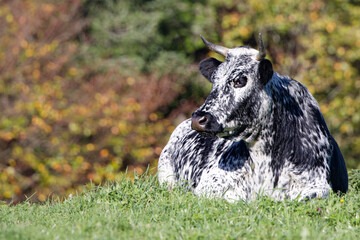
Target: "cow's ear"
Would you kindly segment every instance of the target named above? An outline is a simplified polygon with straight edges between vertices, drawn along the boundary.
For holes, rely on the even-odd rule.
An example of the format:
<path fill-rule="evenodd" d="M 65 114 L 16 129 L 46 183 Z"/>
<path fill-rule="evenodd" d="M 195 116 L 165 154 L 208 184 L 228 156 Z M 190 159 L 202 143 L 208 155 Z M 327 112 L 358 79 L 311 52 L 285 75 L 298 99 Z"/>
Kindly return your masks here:
<path fill-rule="evenodd" d="M 264 85 L 266 85 L 268 81 L 272 78 L 273 73 L 273 69 L 272 64 L 269 60 L 265 59 L 262 59 L 259 64 L 258 69 L 258 73 L 260 82 Z"/>
<path fill-rule="evenodd" d="M 211 83 L 211 77 L 216 68 L 222 63 L 222 62 L 214 58 L 208 58 L 206 59 L 201 61 L 199 65 L 199 70 L 203 76 L 209 80 Z"/>

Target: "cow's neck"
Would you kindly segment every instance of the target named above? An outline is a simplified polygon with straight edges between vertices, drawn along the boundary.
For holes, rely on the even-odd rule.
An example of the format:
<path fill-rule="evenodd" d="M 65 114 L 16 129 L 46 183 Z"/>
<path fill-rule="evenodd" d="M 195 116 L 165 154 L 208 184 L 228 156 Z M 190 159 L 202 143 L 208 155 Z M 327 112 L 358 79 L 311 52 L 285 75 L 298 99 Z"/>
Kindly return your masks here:
<path fill-rule="evenodd" d="M 271 128 L 267 127 L 263 127 L 259 129 L 256 140 L 249 143 L 248 142 L 248 146 L 251 158 L 255 161 L 261 162 L 263 158 L 266 158 L 271 157 L 273 145 L 273 135 L 271 131 Z"/>

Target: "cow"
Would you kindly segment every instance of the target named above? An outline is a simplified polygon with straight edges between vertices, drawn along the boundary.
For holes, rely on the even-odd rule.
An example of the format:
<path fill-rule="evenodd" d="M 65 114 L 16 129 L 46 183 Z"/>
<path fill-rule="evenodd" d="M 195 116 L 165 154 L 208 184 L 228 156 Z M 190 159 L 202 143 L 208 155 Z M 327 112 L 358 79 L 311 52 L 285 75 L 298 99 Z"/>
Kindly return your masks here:
<path fill-rule="evenodd" d="M 348 178 L 346 166 L 338 145 L 330 133 L 317 102 L 303 84 L 289 77 L 281 75 L 273 70 L 272 63 L 266 58 L 266 52 L 262 38 L 259 33 L 259 50 L 245 46 L 241 46 L 231 49 L 211 43 L 201 36 L 202 40 L 209 49 L 226 57 L 223 62 L 213 58 L 207 58 L 199 63 L 199 72 L 212 83 L 212 89 L 202 106 L 193 113 L 191 118 L 178 125 L 171 135 L 167 144 L 160 154 L 158 165 L 158 179 L 161 184 L 182 185 L 190 189 L 194 194 L 211 198 L 223 198 L 231 202 L 240 200 L 251 201 L 263 194 L 277 200 L 289 199 L 308 200 L 314 198 L 325 198 L 332 188 L 333 192 L 346 193 L 348 189 Z"/>

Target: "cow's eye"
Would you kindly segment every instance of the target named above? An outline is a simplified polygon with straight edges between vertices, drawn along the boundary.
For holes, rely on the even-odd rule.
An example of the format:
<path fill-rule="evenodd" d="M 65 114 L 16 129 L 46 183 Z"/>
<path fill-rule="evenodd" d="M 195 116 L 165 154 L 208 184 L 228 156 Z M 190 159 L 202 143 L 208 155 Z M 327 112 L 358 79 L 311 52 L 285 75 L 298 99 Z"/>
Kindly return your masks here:
<path fill-rule="evenodd" d="M 236 88 L 240 88 L 245 86 L 247 82 L 247 78 L 246 76 L 242 76 L 234 80 L 234 87 Z"/>

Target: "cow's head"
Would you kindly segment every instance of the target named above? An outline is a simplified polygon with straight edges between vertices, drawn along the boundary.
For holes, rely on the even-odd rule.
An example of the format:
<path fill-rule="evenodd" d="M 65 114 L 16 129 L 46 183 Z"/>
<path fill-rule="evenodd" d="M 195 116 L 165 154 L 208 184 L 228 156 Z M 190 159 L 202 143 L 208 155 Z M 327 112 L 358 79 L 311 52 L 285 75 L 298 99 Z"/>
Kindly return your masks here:
<path fill-rule="evenodd" d="M 204 104 L 196 111 L 192 114 L 192 128 L 205 136 L 218 136 L 237 141 L 240 140 L 252 140 L 259 131 L 263 122 L 269 114 L 271 101 L 269 96 L 266 92 L 265 87 L 273 75 L 273 70 L 271 62 L 265 58 L 266 54 L 260 33 L 259 36 L 259 51 L 248 47 L 241 46 L 230 49 L 210 43 L 202 37 L 203 41 L 209 49 L 218 53 L 226 57 L 224 63 L 213 58 L 209 58 L 202 61 L 199 66 L 200 71 L 212 84 L 212 89 Z"/>

